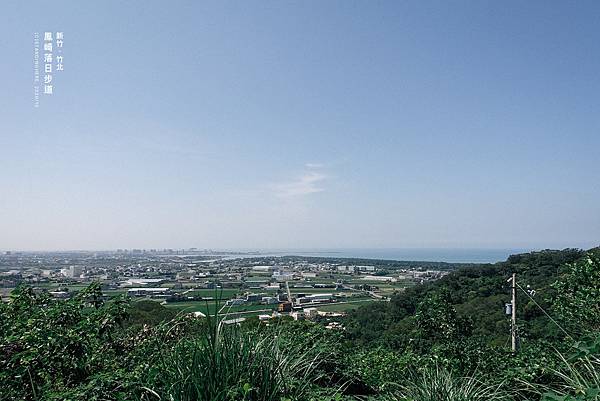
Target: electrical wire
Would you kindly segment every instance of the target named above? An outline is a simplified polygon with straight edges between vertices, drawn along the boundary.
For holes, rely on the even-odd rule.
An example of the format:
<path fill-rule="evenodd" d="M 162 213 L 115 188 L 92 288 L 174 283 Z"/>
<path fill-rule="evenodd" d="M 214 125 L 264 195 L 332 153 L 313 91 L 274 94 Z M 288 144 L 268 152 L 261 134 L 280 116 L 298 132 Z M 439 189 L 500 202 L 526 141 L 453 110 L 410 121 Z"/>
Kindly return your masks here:
<path fill-rule="evenodd" d="M 517 283 L 515 283 L 517 287 L 523 291 L 539 309 L 557 326 L 566 336 L 573 340 L 575 339 L 557 322 L 534 300 L 532 296 Z"/>

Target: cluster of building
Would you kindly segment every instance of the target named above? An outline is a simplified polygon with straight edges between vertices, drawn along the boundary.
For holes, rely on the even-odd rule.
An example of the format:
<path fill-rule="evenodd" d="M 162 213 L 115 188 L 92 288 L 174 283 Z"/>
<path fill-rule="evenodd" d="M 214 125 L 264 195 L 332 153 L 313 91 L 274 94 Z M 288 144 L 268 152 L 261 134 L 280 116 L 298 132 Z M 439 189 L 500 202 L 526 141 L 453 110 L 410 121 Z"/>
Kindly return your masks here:
<path fill-rule="evenodd" d="M 310 305 L 334 302 L 346 291 L 362 291 L 368 296 L 374 295 L 380 284 L 392 284 L 408 280 L 418 282 L 436 279 L 444 275 L 447 271 L 419 269 L 418 265 L 402 269 L 385 269 L 375 263 L 371 265 L 363 263 L 351 264 L 349 260 L 333 260 L 326 258 L 276 257 L 223 252 L 219 253 L 192 248 L 187 250 L 119 250 L 115 252 L 67 252 L 37 253 L 9 252 L 0 255 L 0 295 L 6 297 L 11 289 L 22 283 L 31 285 L 40 290 L 48 290 L 51 295 L 57 298 L 68 298 L 74 292 L 68 288 L 92 282 L 101 282 L 103 291 L 125 293 L 133 297 L 148 297 L 174 302 L 208 298 L 191 294 L 192 289 L 236 289 L 235 293 L 227 301 L 228 307 L 251 304 L 280 304 L 284 311 L 286 302 L 296 305 Z M 288 300 L 286 286 L 294 293 L 294 300 Z"/>

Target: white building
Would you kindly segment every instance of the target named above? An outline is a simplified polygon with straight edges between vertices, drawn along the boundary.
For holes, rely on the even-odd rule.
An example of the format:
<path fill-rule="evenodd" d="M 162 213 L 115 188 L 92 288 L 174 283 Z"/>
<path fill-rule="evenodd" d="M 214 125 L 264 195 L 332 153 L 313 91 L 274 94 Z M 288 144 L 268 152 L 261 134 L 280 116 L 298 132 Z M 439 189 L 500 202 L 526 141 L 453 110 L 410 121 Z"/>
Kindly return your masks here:
<path fill-rule="evenodd" d="M 206 316 L 203 312 L 197 311 L 193 312 L 192 311 L 190 315 L 196 318 L 205 318 Z"/>
<path fill-rule="evenodd" d="M 222 323 L 228 325 L 235 324 L 239 325 L 240 324 L 246 320 L 247 319 L 243 317 L 239 317 L 241 318 L 237 318 L 228 320 L 222 320 Z"/>
<path fill-rule="evenodd" d="M 148 296 L 167 295 L 170 291 L 170 289 L 165 287 L 166 288 L 148 288 L 142 287 L 144 288 L 132 288 L 128 290 L 128 296 Z"/>
<path fill-rule="evenodd" d="M 50 291 L 49 294 L 53 297 L 59 299 L 67 299 L 70 297 L 70 293 L 66 291 Z"/>
<path fill-rule="evenodd" d="M 397 278 L 389 276 L 380 276 L 368 275 L 360 278 L 363 280 L 375 281 L 390 282 L 396 282 L 397 280 Z"/>
<path fill-rule="evenodd" d="M 230 299 L 224 304 L 227 306 L 231 306 L 242 305 L 246 303 L 246 300 L 244 299 Z"/>
<path fill-rule="evenodd" d="M 285 272 L 275 272 L 272 276 L 272 278 L 279 282 L 292 281 L 293 279 L 293 273 Z"/>
<path fill-rule="evenodd" d="M 305 303 L 309 303 L 328 302 L 334 300 L 334 298 L 333 294 L 310 294 L 298 299 L 298 303 L 304 304 Z"/>
<path fill-rule="evenodd" d="M 67 270 L 65 275 L 71 278 L 78 278 L 80 277 L 82 273 L 82 270 L 81 266 L 70 266 Z"/>
<path fill-rule="evenodd" d="M 269 272 L 273 271 L 274 266 L 259 265 L 261 266 L 254 266 L 250 269 L 257 272 Z"/>
<path fill-rule="evenodd" d="M 277 297 L 262 297 L 262 299 L 261 301 L 266 304 L 277 304 L 279 301 Z"/>
<path fill-rule="evenodd" d="M 132 285 L 144 286 L 150 284 L 158 284 L 164 282 L 165 280 L 161 278 L 153 279 L 137 278 L 133 278 L 127 280 L 123 282 L 122 283 L 123 286 L 134 286 Z"/>
<path fill-rule="evenodd" d="M 306 318 L 311 319 L 317 316 L 318 316 L 318 312 L 316 308 L 306 308 L 303 310 Z"/>
<path fill-rule="evenodd" d="M 305 319 L 305 315 L 303 311 L 294 311 L 290 313 L 290 316 L 295 320 L 303 320 Z"/>
<path fill-rule="evenodd" d="M 278 284 L 275 284 L 271 285 L 265 285 L 263 288 L 266 290 L 278 290 L 280 289 L 280 285 Z"/>

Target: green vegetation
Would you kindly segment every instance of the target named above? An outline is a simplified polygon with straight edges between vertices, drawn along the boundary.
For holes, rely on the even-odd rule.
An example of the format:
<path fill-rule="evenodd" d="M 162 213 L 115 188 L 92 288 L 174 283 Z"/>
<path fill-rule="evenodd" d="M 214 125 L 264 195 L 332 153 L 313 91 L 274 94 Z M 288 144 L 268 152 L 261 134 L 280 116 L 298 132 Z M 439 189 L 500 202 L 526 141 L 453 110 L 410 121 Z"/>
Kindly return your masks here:
<path fill-rule="evenodd" d="M 190 313 L 191 312 L 201 312 L 205 314 L 215 314 L 216 311 L 222 309 L 221 313 L 226 313 L 249 312 L 256 311 L 256 314 L 262 313 L 266 310 L 268 311 L 277 310 L 277 305 L 252 304 L 248 304 L 232 306 L 223 306 L 222 302 L 216 300 L 212 301 L 197 301 L 181 302 L 169 303 L 164 306 L 169 309 Z"/>
<path fill-rule="evenodd" d="M 318 378 L 316 371 L 318 364 L 317 357 L 309 357 L 310 349 L 298 354 L 283 353 L 279 342 L 268 336 L 236 327 L 225 327 L 217 318 L 209 316 L 206 321 L 193 336 L 179 341 L 173 348 L 162 348 L 158 350 L 159 358 L 150 368 L 148 374 L 144 377 L 143 396 L 148 399 L 158 398 L 176 401 L 199 400 L 213 401 L 228 400 L 279 400 L 286 396 L 295 399 L 304 399 L 312 382 Z"/>
<path fill-rule="evenodd" d="M 457 377 L 443 367 L 436 366 L 425 369 L 413 378 L 409 378 L 405 384 L 401 385 L 396 399 L 403 400 L 436 401 L 493 401 L 510 400 L 509 394 L 501 388 L 501 384 L 487 384 L 479 379 L 474 375 L 466 377 Z"/>
<path fill-rule="evenodd" d="M 340 303 L 342 302 L 333 303 L 328 305 L 318 306 L 318 311 L 331 312 L 347 312 L 351 310 L 355 310 L 366 303 L 373 302 L 380 302 L 378 301 L 374 301 L 371 299 L 364 299 L 360 300 L 356 300 Z"/>
<path fill-rule="evenodd" d="M 249 329 L 226 326 L 215 315 L 202 320 L 180 315 L 164 323 L 170 316 L 169 310 L 149 300 L 130 304 L 123 298 L 103 303 L 98 285 L 92 285 L 75 298 L 64 301 L 53 300 L 44 293 L 36 294 L 29 288 L 22 287 L 13 292 L 10 303 L 1 305 L 0 380 L 0 400 L 127 400 L 131 399 L 204 400 L 258 400 L 305 399 L 314 381 L 322 380 L 318 369 L 321 353 L 308 345 L 302 352 L 292 353 L 284 352 L 276 331 L 261 328 Z"/>
<path fill-rule="evenodd" d="M 139 300 L 141 301 L 132 302 L 128 318 L 125 322 L 125 326 L 134 325 L 143 325 L 145 324 L 154 325 L 175 319 L 177 315 L 177 311 L 167 308 L 162 307 L 159 303 L 151 300 Z"/>
<path fill-rule="evenodd" d="M 219 302 L 213 300 L 206 319 L 189 318 L 190 305 L 185 302 L 165 306 L 150 300 L 132 301 L 118 295 L 105 302 L 98 285 L 92 285 L 68 300 L 54 300 L 46 293 L 19 286 L 12 294 L 9 303 L 0 303 L 0 400 L 276 400 L 400 400 L 405 401 L 514 400 L 555 401 L 598 400 L 600 387 L 600 250 L 581 251 L 569 249 L 511 256 L 506 262 L 461 268 L 434 282 L 416 285 L 392 296 L 389 302 L 360 302 L 325 306 L 318 309 L 338 310 L 343 305 L 350 315 L 337 320 L 346 330 L 325 328 L 331 320 L 321 317 L 315 322 L 296 322 L 284 317 L 268 325 L 249 319 L 240 326 L 223 324 Z M 519 353 L 512 354 L 507 346 L 509 321 L 502 308 L 510 298 L 507 277 L 516 272 L 519 285 L 517 319 L 521 341 Z"/>
<path fill-rule="evenodd" d="M 563 251 L 545 251 L 511 256 L 506 262 L 459 270 L 435 282 L 416 286 L 394 296 L 389 303 L 370 303 L 351 313 L 348 328 L 350 339 L 366 349 L 378 349 L 375 357 L 385 365 L 386 357 L 395 362 L 395 366 L 435 366 L 445 369 L 464 383 L 466 378 L 475 378 L 485 386 L 500 386 L 499 389 L 512 389 L 511 398 L 516 399 L 572 400 L 579 399 L 597 399 L 598 373 L 600 301 L 600 261 L 598 248 L 587 252 L 568 249 Z M 515 272 L 523 290 L 519 292 L 517 314 L 520 337 L 520 350 L 516 356 L 508 351 L 508 317 L 503 314 L 504 303 L 510 300 L 507 278 Z M 406 379 L 387 375 L 369 382 L 380 389 L 385 388 L 383 380 L 401 381 Z M 535 289 L 535 295 L 525 293 Z"/>

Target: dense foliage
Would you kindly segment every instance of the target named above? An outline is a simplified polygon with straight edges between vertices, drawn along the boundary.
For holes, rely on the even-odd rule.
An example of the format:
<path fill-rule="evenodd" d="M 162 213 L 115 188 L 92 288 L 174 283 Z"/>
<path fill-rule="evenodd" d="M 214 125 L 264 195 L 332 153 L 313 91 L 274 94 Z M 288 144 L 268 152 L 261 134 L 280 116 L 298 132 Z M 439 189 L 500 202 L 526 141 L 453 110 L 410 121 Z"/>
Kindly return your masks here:
<path fill-rule="evenodd" d="M 532 400 L 557 401 L 598 399 L 600 392 L 600 260 L 598 250 L 584 251 L 569 249 L 562 251 L 544 251 L 511 256 L 506 262 L 461 268 L 434 282 L 416 286 L 397 294 L 388 302 L 375 302 L 355 310 L 344 322 L 347 330 L 330 330 L 318 323 L 283 320 L 268 327 L 255 321 L 239 326 L 225 326 L 218 315 L 196 320 L 173 312 L 152 301 L 132 302 L 124 298 L 104 299 L 98 285 L 92 285 L 72 299 L 59 301 L 25 286 L 14 290 L 8 303 L 0 303 L 0 400 L 337 400 L 348 399 L 395 400 Z M 509 321 L 502 308 L 509 299 L 508 276 L 516 272 L 520 289 L 518 297 L 519 352 L 513 355 L 507 347 Z"/>
<path fill-rule="evenodd" d="M 458 270 L 435 282 L 413 287 L 395 295 L 389 303 L 367 305 L 353 312 L 348 325 L 350 339 L 367 349 L 380 348 L 379 359 L 399 360 L 398 355 L 414 358 L 414 365 L 433 372 L 440 367 L 459 377 L 477 377 L 489 385 L 502 384 L 502 387 L 514 389 L 512 396 L 517 399 L 538 399 L 543 396 L 547 399 L 595 399 L 595 389 L 599 388 L 597 380 L 600 307 L 600 261 L 598 248 L 586 252 L 573 249 L 561 251 L 544 251 L 510 256 L 506 262 Z M 521 348 L 516 356 L 509 352 L 509 317 L 504 315 L 504 303 L 510 301 L 508 277 L 513 273 L 517 274 L 519 286 L 517 314 Z M 579 384 L 567 384 L 567 379 L 576 377 Z M 404 375 L 392 379 L 397 382 L 403 380 Z M 407 365 L 396 362 L 398 366 Z"/>

